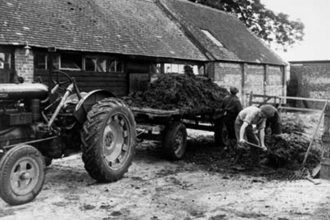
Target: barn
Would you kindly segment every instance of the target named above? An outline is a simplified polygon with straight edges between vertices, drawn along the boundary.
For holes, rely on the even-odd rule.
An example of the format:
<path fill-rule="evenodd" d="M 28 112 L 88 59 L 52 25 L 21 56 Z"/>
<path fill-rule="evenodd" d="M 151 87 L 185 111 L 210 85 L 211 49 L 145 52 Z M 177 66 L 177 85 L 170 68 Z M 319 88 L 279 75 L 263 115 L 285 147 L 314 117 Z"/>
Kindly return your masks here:
<path fill-rule="evenodd" d="M 182 0 L 4 0 L 0 7 L 1 12 L 0 17 L 0 83 L 12 82 L 15 74 L 23 78 L 27 82 L 33 82 L 41 79 L 46 82 L 49 70 L 56 69 L 63 71 L 76 78 L 78 84 L 83 91 L 88 91 L 98 88 L 106 88 L 118 96 L 124 96 L 143 87 L 154 73 L 164 74 L 171 72 L 182 73 L 184 65 L 192 65 L 195 74 L 207 76 L 219 85 L 227 87 L 234 85 L 240 89 L 240 96 L 244 105 L 246 94 L 252 93 L 271 95 L 286 95 L 286 69 L 287 63 L 278 56 L 253 34 L 235 16 L 201 5 Z"/>

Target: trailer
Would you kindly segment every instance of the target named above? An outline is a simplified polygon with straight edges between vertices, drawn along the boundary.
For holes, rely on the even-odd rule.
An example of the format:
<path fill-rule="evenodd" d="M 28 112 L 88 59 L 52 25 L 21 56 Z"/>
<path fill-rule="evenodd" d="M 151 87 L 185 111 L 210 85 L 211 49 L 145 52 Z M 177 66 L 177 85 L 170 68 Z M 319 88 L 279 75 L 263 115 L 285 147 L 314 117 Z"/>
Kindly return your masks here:
<path fill-rule="evenodd" d="M 150 108 L 130 107 L 135 117 L 137 125 L 137 138 L 140 140 L 156 140 L 162 142 L 162 152 L 165 157 L 170 160 L 178 160 L 182 158 L 185 152 L 187 143 L 187 128 L 214 132 L 214 138 L 216 146 L 223 147 L 228 143 L 228 134 L 227 129 L 222 120 L 223 112 L 221 109 L 182 109 L 166 110 Z"/>

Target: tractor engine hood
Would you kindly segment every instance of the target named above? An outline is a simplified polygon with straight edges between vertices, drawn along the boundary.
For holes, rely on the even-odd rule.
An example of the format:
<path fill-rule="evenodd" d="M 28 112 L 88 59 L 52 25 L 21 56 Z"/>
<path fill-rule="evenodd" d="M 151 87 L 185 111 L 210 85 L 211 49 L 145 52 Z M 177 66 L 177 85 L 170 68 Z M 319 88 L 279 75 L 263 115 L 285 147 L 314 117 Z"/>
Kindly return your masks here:
<path fill-rule="evenodd" d="M 48 88 L 46 85 L 38 83 L 26 83 L 20 84 L 7 83 L 3 84 L 0 84 L 0 99 L 12 100 L 29 99 L 38 99 L 43 100 L 47 98 L 48 94 Z"/>

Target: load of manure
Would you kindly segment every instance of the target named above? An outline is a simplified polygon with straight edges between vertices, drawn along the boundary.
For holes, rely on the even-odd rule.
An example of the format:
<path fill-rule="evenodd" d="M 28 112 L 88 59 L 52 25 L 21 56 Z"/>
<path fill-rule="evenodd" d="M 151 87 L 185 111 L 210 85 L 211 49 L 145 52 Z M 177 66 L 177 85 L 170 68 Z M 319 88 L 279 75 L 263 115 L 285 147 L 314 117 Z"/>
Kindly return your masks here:
<path fill-rule="evenodd" d="M 173 110 L 177 109 L 186 110 L 202 110 L 219 109 L 225 96 L 229 94 L 228 90 L 219 86 L 208 78 L 197 76 L 190 76 L 183 74 L 170 73 L 168 74 L 160 74 L 157 80 L 148 84 L 146 90 L 132 93 L 124 99 L 129 103 L 130 106 L 144 108 L 152 108 L 166 110 Z"/>

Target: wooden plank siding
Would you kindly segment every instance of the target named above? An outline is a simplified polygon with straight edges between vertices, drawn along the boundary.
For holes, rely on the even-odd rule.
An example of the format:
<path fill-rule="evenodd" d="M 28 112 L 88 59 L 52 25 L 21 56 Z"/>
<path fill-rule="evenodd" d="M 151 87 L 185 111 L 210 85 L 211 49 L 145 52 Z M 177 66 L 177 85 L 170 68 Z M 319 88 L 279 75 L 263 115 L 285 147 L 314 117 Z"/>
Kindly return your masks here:
<path fill-rule="evenodd" d="M 103 89 L 107 90 L 111 92 L 118 97 L 125 96 L 128 94 L 128 78 L 126 73 L 120 72 L 97 72 L 75 71 L 64 71 L 72 77 L 75 77 L 77 83 L 80 91 L 88 92 L 97 89 Z M 44 84 L 48 84 L 48 70 L 35 70 L 35 79 L 36 81 L 40 76 Z M 62 81 L 65 78 L 61 78 Z"/>

